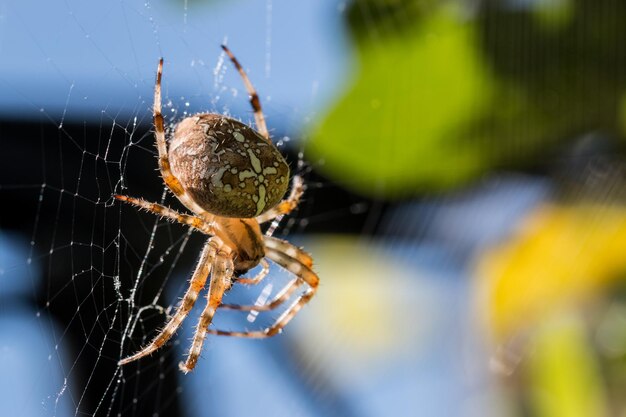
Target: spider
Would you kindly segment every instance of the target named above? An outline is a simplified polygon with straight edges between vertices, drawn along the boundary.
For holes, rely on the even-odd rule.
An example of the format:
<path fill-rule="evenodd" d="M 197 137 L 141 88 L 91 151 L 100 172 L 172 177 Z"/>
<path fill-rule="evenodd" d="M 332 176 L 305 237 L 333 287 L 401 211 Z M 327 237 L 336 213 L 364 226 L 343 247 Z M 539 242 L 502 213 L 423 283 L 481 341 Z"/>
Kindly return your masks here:
<path fill-rule="evenodd" d="M 188 226 L 209 236 L 190 280 L 188 288 L 176 310 L 160 333 L 146 346 L 138 352 L 119 361 L 117 365 L 124 365 L 149 355 L 156 351 L 170 339 L 190 312 L 207 280 L 209 281 L 206 306 L 201 314 L 186 361 L 179 364 L 181 371 L 187 373 L 195 367 L 207 334 L 234 336 L 252 338 L 266 338 L 280 333 L 283 328 L 314 295 L 318 286 L 319 278 L 312 270 L 313 259 L 308 254 L 286 241 L 262 234 L 260 225 L 287 214 L 297 207 L 305 186 L 300 176 L 294 176 L 290 195 L 281 201 L 288 189 L 289 166 L 270 139 L 258 95 L 239 62 L 227 47 L 221 46 L 241 76 L 250 98 L 258 131 L 236 120 L 219 114 L 203 113 L 185 118 L 176 126 L 168 148 L 161 107 L 161 85 L 163 59 L 159 59 L 154 95 L 153 119 L 160 172 L 166 186 L 192 214 L 182 214 L 168 207 L 129 196 L 115 195 L 117 199 L 171 220 Z M 260 305 L 235 305 L 222 303 L 222 299 L 233 283 L 253 285 L 262 281 L 270 269 L 266 257 L 295 276 L 269 301 Z M 276 308 L 292 297 L 293 293 L 306 284 L 306 288 L 276 320 L 272 325 L 262 330 L 250 331 L 232 331 L 209 329 L 215 313 L 219 308 L 244 311 L 268 311 Z M 255 277 L 247 278 L 241 275 L 260 264 L 262 269 Z"/>

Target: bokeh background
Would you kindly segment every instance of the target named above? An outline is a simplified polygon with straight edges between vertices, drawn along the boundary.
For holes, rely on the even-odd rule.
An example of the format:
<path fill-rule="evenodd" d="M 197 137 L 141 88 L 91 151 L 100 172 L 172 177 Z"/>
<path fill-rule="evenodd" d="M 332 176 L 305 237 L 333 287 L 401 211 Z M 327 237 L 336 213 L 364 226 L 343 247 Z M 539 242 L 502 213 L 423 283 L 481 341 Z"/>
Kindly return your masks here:
<path fill-rule="evenodd" d="M 626 132 L 626 3 L 619 0 L 301 0 L 168 0 L 107 2 L 0 0 L 0 416 L 473 416 L 602 417 L 626 415 L 626 225 L 624 147 Z M 318 294 L 278 337 L 263 341 L 209 337 L 196 370 L 187 376 L 176 370 L 192 336 L 196 312 L 167 346 L 150 357 L 120 368 L 115 363 L 147 342 L 163 324 L 183 293 L 204 237 L 114 202 L 112 194 L 123 193 L 181 208 L 166 192 L 158 175 L 151 121 L 152 94 L 158 57 L 166 58 L 163 79 L 165 118 L 170 125 L 196 111 L 220 112 L 253 123 L 243 84 L 218 46 L 226 42 L 243 64 L 260 95 L 273 139 L 308 186 L 299 210 L 281 222 L 274 232 L 311 252 L 322 281 Z M 266 287 L 233 289 L 228 302 L 251 303 L 263 290 L 276 292 L 289 276 L 274 265 Z M 270 322 L 272 317 L 220 312 L 214 325 L 223 328 L 258 328 Z"/>

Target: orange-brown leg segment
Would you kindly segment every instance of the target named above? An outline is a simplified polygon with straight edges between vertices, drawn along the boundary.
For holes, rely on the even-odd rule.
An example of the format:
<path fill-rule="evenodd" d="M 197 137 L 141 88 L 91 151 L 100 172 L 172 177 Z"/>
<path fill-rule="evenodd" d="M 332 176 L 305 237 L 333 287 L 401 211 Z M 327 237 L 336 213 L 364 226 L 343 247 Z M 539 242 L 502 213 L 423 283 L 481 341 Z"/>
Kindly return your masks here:
<path fill-rule="evenodd" d="M 273 336 L 279 333 L 299 311 L 314 295 L 319 284 L 319 278 L 311 269 L 288 255 L 270 248 L 266 248 L 266 256 L 286 269 L 308 284 L 309 289 L 297 298 L 278 318 L 271 326 L 263 330 L 239 332 L 235 331 L 228 331 L 213 329 L 208 329 L 207 333 L 219 335 L 253 338 L 264 338 Z"/>
<path fill-rule="evenodd" d="M 211 323 L 216 310 L 221 303 L 224 294 L 231 284 L 231 278 L 234 271 L 234 267 L 231 256 L 230 251 L 227 247 L 222 246 L 217 254 L 207 296 L 207 305 L 201 314 L 193 340 L 186 362 L 179 363 L 179 369 L 184 372 L 187 373 L 194 368 L 201 353 L 203 344 L 206 336 L 208 327 Z"/>
<path fill-rule="evenodd" d="M 162 177 L 165 184 L 174 194 L 178 198 L 180 202 L 193 212 L 199 214 L 205 212 L 187 193 L 180 182 L 171 171 L 165 134 L 164 121 L 162 114 L 161 93 L 161 84 L 163 65 L 163 59 L 161 58 L 158 65 L 157 76 L 154 94 L 153 117 L 156 143 L 159 155 L 159 166 Z"/>
<path fill-rule="evenodd" d="M 263 236 L 264 243 L 266 248 L 274 250 L 285 254 L 301 263 L 310 269 L 313 265 L 313 261 L 312 257 L 301 249 L 288 242 L 287 241 L 270 236 Z"/>
<path fill-rule="evenodd" d="M 137 353 L 119 361 L 117 365 L 123 365 L 131 362 L 151 354 L 165 344 L 173 335 L 187 316 L 195 303 L 199 293 L 204 286 L 211 269 L 212 264 L 216 253 L 216 244 L 210 239 L 204 247 L 198 264 L 191 278 L 189 287 L 175 313 L 160 333 L 153 339 L 151 343 Z"/>
<path fill-rule="evenodd" d="M 222 48 L 231 60 L 242 78 L 245 86 L 250 97 L 250 103 L 253 109 L 256 124 L 258 132 L 269 142 L 270 141 L 269 132 L 268 132 L 259 97 L 243 68 L 234 55 L 224 44 Z"/>
<path fill-rule="evenodd" d="M 283 288 L 271 301 L 263 304 L 247 305 L 225 304 L 220 305 L 220 308 L 242 311 L 267 311 L 275 309 L 281 305 L 291 297 L 291 296 L 303 282 L 300 278 L 294 278 L 287 284 Z"/>
<path fill-rule="evenodd" d="M 128 196 L 118 195 L 114 195 L 115 198 L 119 200 L 146 210 L 159 216 L 194 228 L 208 235 L 216 234 L 212 225 L 197 217 L 185 214 L 182 214 L 168 207 L 156 203 L 152 203 L 142 199 Z"/>
<path fill-rule="evenodd" d="M 261 271 L 251 278 L 241 277 L 237 278 L 236 282 L 241 284 L 248 285 L 255 285 L 259 283 L 266 277 L 269 272 L 269 263 L 265 259 L 261 259 L 260 264 L 262 267 Z"/>

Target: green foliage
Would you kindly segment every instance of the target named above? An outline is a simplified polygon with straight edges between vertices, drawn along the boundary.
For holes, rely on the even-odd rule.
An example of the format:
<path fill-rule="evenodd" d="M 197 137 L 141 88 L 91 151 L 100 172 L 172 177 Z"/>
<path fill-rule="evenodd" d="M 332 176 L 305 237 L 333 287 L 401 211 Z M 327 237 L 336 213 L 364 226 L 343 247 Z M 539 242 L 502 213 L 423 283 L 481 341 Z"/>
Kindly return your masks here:
<path fill-rule="evenodd" d="M 486 110 L 489 104 L 493 86 L 475 46 L 475 34 L 472 25 L 459 24 L 450 8 L 434 13 L 418 27 L 380 43 L 373 41 L 360 50 L 359 60 L 361 68 L 354 85 L 335 107 L 316 131 L 310 150 L 316 156 L 325 157 L 325 166 L 335 179 L 366 193 L 381 195 L 399 195 L 419 187 L 447 187 L 475 174 L 482 163 L 480 154 L 459 140 L 460 129 Z"/>
<path fill-rule="evenodd" d="M 537 3 L 533 10 L 535 18 L 538 24 L 548 30 L 560 30 L 570 24 L 574 14 L 573 0 L 545 0 Z"/>
<path fill-rule="evenodd" d="M 626 2 L 619 0 L 569 0 L 538 2 L 536 8 L 507 8 L 507 2 L 487 0 L 471 19 L 447 2 L 408 0 L 356 0 L 349 9 L 347 20 L 355 41 L 357 68 L 352 84 L 313 131 L 309 149 L 311 156 L 326 161 L 322 168 L 335 180 L 365 194 L 388 198 L 401 197 L 425 191 L 437 191 L 467 182 L 495 168 L 516 168 L 535 163 L 545 157 L 555 146 L 590 130 L 599 130 L 616 137 L 623 136 L 626 123 L 626 50 L 623 46 L 626 32 Z"/>

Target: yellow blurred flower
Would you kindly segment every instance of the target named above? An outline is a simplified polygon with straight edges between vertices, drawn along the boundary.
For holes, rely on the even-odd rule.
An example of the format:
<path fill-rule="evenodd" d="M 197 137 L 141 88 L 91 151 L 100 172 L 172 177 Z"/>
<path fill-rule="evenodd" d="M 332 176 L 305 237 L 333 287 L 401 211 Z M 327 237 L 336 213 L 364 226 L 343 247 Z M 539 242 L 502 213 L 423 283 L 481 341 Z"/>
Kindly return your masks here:
<path fill-rule="evenodd" d="M 501 340 L 547 316 L 552 312 L 590 298 L 597 294 L 626 271 L 626 207 L 616 205 L 582 204 L 571 206 L 548 204 L 540 207 L 533 212 L 512 239 L 486 252 L 478 261 L 478 282 L 481 292 L 480 308 L 496 338 Z"/>

